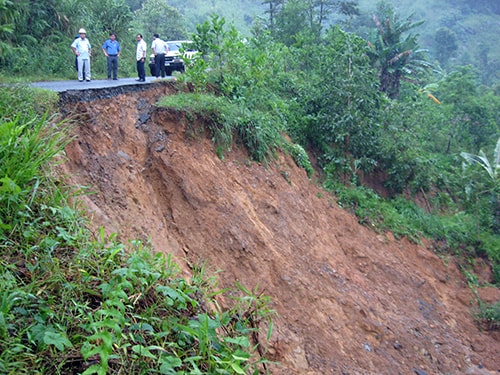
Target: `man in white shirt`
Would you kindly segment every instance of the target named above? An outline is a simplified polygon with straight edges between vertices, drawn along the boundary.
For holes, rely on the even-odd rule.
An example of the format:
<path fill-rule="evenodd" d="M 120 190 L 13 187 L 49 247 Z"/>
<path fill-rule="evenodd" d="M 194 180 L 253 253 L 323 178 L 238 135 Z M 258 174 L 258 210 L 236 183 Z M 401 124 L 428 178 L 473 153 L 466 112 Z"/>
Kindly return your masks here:
<path fill-rule="evenodd" d="M 141 82 L 145 82 L 145 76 L 146 78 L 145 70 L 145 66 L 144 68 L 147 49 L 147 46 L 141 34 L 137 34 L 137 44 L 136 55 L 137 67 L 138 77 L 137 81 Z"/>
<path fill-rule="evenodd" d="M 90 82 L 91 78 L 90 73 L 90 66 L 91 46 L 89 41 L 86 37 L 86 30 L 82 28 L 79 31 L 80 37 L 75 39 L 71 45 L 71 48 L 77 57 L 78 71 L 78 79 L 81 83 L 86 79 L 87 82 Z"/>
<path fill-rule="evenodd" d="M 166 74 L 165 69 L 165 57 L 168 51 L 168 47 L 166 43 L 161 39 L 157 33 L 153 34 L 153 40 L 151 48 L 155 57 L 155 74 L 158 79 L 161 73 L 161 78 L 164 78 Z"/>

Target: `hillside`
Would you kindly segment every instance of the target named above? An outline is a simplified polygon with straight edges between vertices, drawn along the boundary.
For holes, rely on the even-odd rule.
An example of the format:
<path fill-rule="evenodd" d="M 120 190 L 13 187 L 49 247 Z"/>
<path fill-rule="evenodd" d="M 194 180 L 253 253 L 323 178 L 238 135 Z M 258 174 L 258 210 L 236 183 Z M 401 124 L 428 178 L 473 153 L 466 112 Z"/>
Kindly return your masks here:
<path fill-rule="evenodd" d="M 478 329 L 473 320 L 475 296 L 451 257 L 439 257 L 423 245 L 397 240 L 390 233 L 378 234 L 358 224 L 356 218 L 337 206 L 335 198 L 322 191 L 290 158 L 280 155 L 267 166 L 251 163 L 243 149 L 236 145 L 224 161 L 215 155 L 209 135 L 203 132 L 203 124 L 190 124 L 183 115 L 153 106 L 160 96 L 176 92 L 175 83 L 158 83 L 153 85 L 78 92 L 71 91 L 61 94 L 61 111 L 65 117 L 76 119 L 75 138 L 66 148 L 67 161 L 59 169 L 72 185 L 87 186 L 94 193 L 82 197 L 95 227 L 104 226 L 108 232 L 118 232 L 122 240 L 136 238 L 150 240 L 156 251 L 173 254 L 188 276 L 193 265 L 204 260 L 212 271 L 222 270 L 218 275 L 222 286 L 231 285 L 237 280 L 250 289 L 257 288 L 272 297 L 272 307 L 279 313 L 269 347 L 270 357 L 281 364 L 270 367 L 271 374 L 492 374 L 499 371 L 500 335 Z M 479 297 L 488 302 L 496 302 L 500 297 L 498 288 L 478 289 Z M 476 271 L 485 281 L 491 276 L 479 258 Z"/>
<path fill-rule="evenodd" d="M 485 0 L 481 1 L 469 2 L 458 0 L 449 0 L 436 3 L 429 7 L 428 1 L 416 0 L 393 0 L 385 2 L 393 5 L 398 16 L 402 20 L 408 17 L 414 22 L 424 20 L 424 24 L 412 31 L 419 35 L 419 43 L 420 47 L 429 51 L 431 62 L 438 64 L 436 53 L 444 46 L 438 44 L 435 39 L 437 31 L 441 28 L 446 28 L 455 33 L 457 40 L 457 49 L 454 53 L 449 66 L 442 66 L 443 69 L 453 70 L 453 67 L 470 64 L 475 65 L 483 78 L 483 83 L 490 85 L 497 82 L 500 56 L 500 49 L 494 41 L 498 32 L 500 7 L 497 2 Z M 170 3 L 185 16 L 189 32 L 195 32 L 197 24 L 203 23 L 214 13 L 224 17 L 228 23 L 233 24 L 242 35 L 249 35 L 256 19 L 261 18 L 268 21 L 268 7 L 260 2 L 242 0 L 238 2 L 222 0 L 207 2 L 197 0 L 179 1 L 175 0 Z M 370 17 L 376 8 L 378 1 L 368 0 L 358 0 L 360 15 L 349 20 L 339 15 L 332 15 L 330 20 L 332 24 L 341 23 L 343 27 L 366 38 L 367 33 L 375 27 Z"/>

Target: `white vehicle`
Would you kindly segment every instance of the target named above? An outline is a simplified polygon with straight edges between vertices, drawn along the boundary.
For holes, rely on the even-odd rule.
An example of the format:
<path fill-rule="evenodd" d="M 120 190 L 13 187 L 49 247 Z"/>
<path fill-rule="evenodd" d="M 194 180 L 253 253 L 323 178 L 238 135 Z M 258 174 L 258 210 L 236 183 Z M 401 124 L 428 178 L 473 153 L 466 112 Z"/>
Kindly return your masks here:
<path fill-rule="evenodd" d="M 169 50 L 165 57 L 165 67 L 166 75 L 171 76 L 173 71 L 185 72 L 185 58 L 192 58 L 196 55 L 197 51 L 192 48 L 192 41 L 184 40 L 178 41 L 168 41 L 164 42 L 167 43 Z M 154 54 L 150 56 L 149 64 L 150 72 L 152 76 L 156 75 L 155 71 L 155 67 Z M 183 47 L 184 51 L 182 54 L 179 50 Z"/>

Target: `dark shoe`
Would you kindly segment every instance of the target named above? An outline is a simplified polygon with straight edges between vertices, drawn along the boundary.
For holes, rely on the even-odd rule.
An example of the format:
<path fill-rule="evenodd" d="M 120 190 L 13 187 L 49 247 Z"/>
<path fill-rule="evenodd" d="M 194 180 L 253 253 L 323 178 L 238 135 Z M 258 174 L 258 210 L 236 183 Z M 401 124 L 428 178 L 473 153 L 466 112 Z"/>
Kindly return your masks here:
<path fill-rule="evenodd" d="M 143 81 L 141 79 L 137 79 L 134 81 Z"/>
<path fill-rule="evenodd" d="M 87 79 L 86 82 L 91 82 L 91 80 L 89 79 Z"/>
<path fill-rule="evenodd" d="M 145 82 L 145 79 L 141 79 L 138 81 L 142 82 Z"/>
<path fill-rule="evenodd" d="M 79 80 L 79 82 L 84 82 L 84 80 Z"/>
<path fill-rule="evenodd" d="M 113 80 L 119 80 L 117 78 L 113 78 Z"/>

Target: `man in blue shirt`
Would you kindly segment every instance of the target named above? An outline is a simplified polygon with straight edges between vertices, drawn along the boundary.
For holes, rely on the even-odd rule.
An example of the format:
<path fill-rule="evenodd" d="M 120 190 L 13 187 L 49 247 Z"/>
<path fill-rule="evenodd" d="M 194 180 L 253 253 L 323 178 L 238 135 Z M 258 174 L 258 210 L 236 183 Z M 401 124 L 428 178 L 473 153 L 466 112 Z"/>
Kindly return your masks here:
<path fill-rule="evenodd" d="M 107 58 L 107 77 L 109 81 L 111 78 L 111 71 L 113 74 L 113 80 L 117 80 L 118 60 L 120 53 L 120 45 L 116 38 L 115 33 L 111 32 L 109 35 L 109 39 L 105 41 L 102 47 L 104 54 Z"/>

